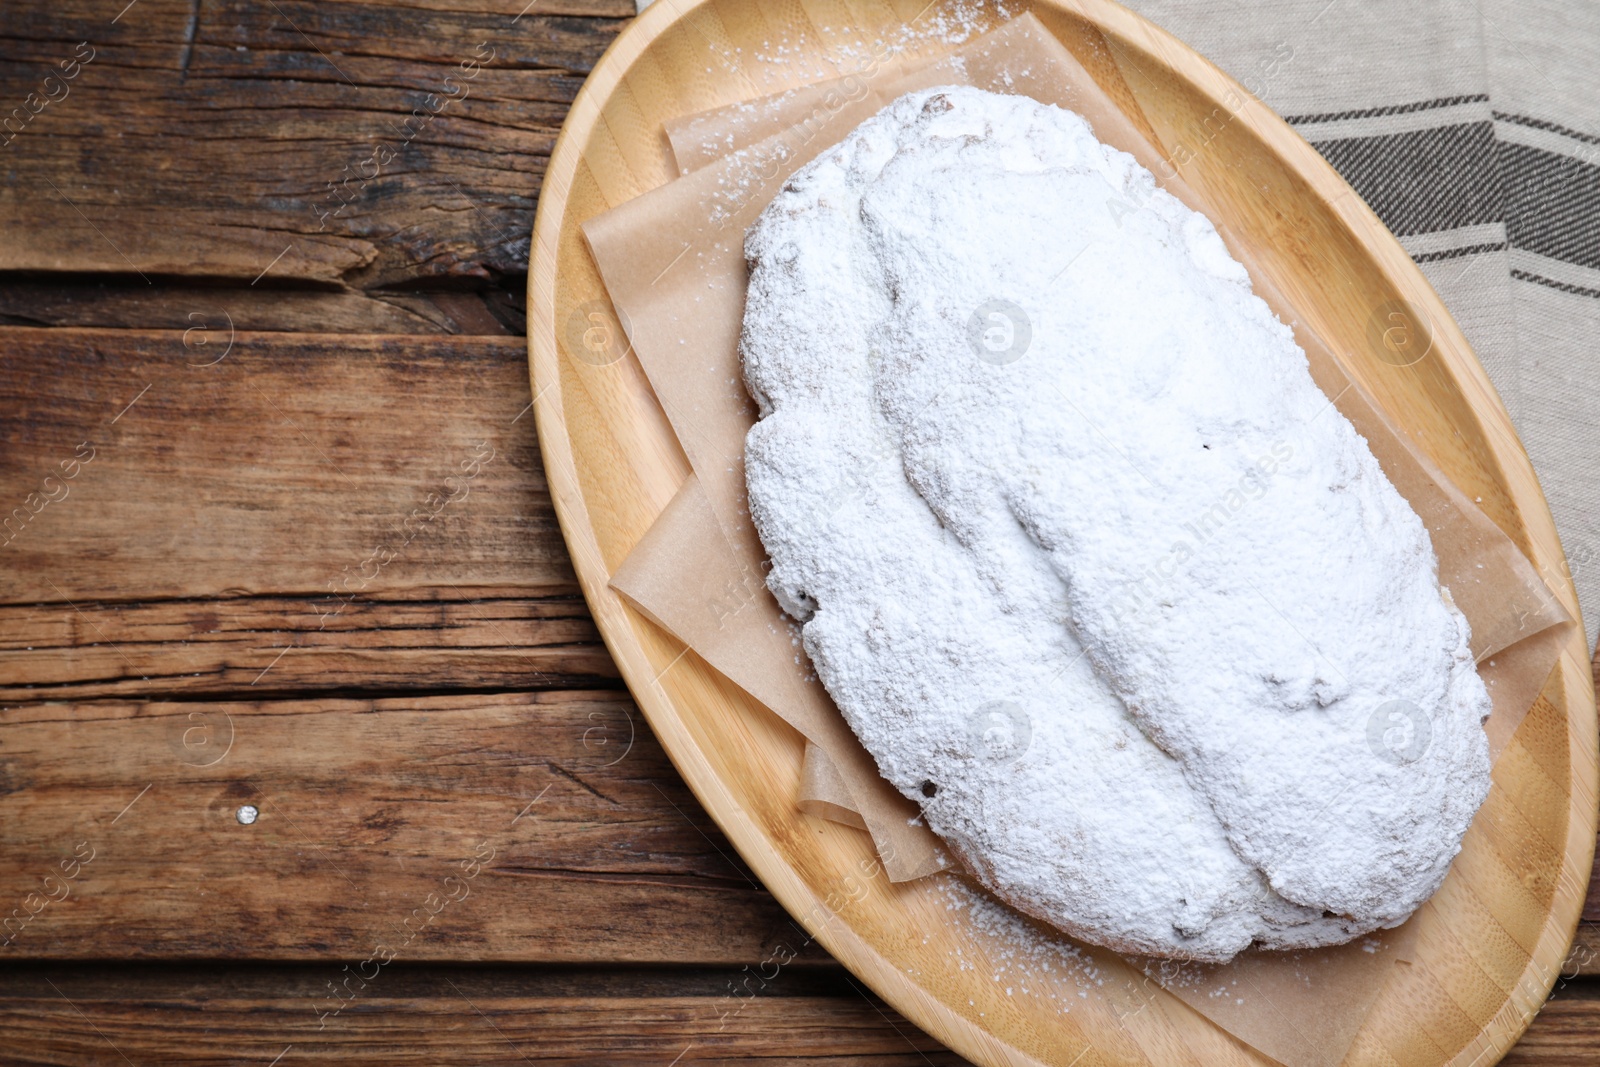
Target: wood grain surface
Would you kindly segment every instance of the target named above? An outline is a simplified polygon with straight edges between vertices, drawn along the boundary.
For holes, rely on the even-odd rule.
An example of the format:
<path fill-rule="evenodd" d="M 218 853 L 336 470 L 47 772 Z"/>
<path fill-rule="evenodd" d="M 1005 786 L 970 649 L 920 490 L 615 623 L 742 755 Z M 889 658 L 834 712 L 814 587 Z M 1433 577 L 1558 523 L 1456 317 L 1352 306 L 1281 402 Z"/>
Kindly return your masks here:
<path fill-rule="evenodd" d="M 626 692 L 583 602 L 556 523 L 533 430 L 523 333 L 529 228 L 549 153 L 578 86 L 632 14 L 628 0 L 378 3 L 17 0 L 0 17 L 0 114 L 11 110 L 84 41 L 95 58 L 0 151 L 0 515 L 14 516 L 0 547 L 0 916 L 40 907 L 0 951 L 0 1062 L 20 1064 L 428 1063 L 940 1065 L 960 1063 L 830 961 L 759 884 L 680 780 Z M 1600 1039 L 1600 925 L 1584 926 L 1555 993 L 1505 1063 L 1592 1065 Z M 493 51 L 463 98 L 439 96 L 481 45 Z M 86 841 L 95 855 L 68 884 L 42 881 Z M 461 464 L 494 449 L 462 497 Z M 495 851 L 471 879 L 462 865 L 486 845 Z M 368 181 L 379 144 L 396 156 Z M 95 457 L 61 478 L 85 441 Z M 373 976 L 377 945 L 395 956 Z"/>

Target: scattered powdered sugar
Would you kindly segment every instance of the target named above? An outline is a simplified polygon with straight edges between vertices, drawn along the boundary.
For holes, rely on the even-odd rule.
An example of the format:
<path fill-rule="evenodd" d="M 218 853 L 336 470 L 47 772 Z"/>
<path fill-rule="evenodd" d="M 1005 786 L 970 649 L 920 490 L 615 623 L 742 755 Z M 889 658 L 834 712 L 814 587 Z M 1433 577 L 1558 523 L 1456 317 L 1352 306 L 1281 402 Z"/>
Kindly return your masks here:
<path fill-rule="evenodd" d="M 748 70 L 749 62 L 762 64 L 790 85 L 797 81 L 816 81 L 871 67 L 884 59 L 923 52 L 932 44 L 947 49 L 962 44 L 1012 17 L 1012 6 L 1002 0 L 932 0 L 908 22 L 897 24 L 873 40 L 860 40 L 858 25 L 831 26 L 825 22 L 806 25 L 806 31 L 785 32 L 763 40 L 749 55 L 742 48 L 729 49 L 726 55 L 739 62 L 742 77 L 761 79 L 761 73 Z"/>
<path fill-rule="evenodd" d="M 841 27 L 801 20 L 803 26 L 763 40 L 751 50 L 728 44 L 721 26 L 696 23 L 697 13 L 687 16 L 714 63 L 706 67 L 707 75 L 717 75 L 717 64 L 737 75 L 740 84 L 772 82 L 791 84 L 839 76 L 887 57 L 914 54 L 931 45 L 950 47 L 960 45 L 1013 16 L 1013 7 L 1003 0 L 932 0 L 908 22 L 896 24 L 886 34 L 871 41 L 860 40 L 857 24 Z M 639 0 L 638 11 L 642 14 L 650 0 Z"/>
<path fill-rule="evenodd" d="M 785 86 L 772 94 L 714 110 L 716 137 L 698 131 L 695 119 L 689 119 L 685 135 L 702 156 L 720 155 L 734 144 L 735 129 L 756 121 L 821 81 L 838 81 L 834 89 L 823 95 L 809 117 L 771 137 L 728 154 L 734 161 L 715 196 L 708 216 L 714 224 L 728 221 L 765 176 L 775 173 L 815 137 L 819 118 L 835 114 L 843 105 L 863 98 L 874 80 L 896 61 L 926 53 L 932 45 L 943 53 L 1012 18 L 1013 12 L 1004 0 L 945 0 L 928 4 L 915 18 L 870 41 L 859 39 L 855 25 L 843 30 L 822 23 L 810 35 L 767 39 L 747 57 L 743 48 L 711 45 L 728 66 L 739 71 L 741 79 Z M 963 67 L 964 57 L 952 54 L 944 57 L 957 71 Z M 752 71 L 750 59 L 762 65 Z"/>
<path fill-rule="evenodd" d="M 959 945 L 955 965 L 960 971 L 985 971 L 994 982 L 1005 985 L 1009 996 L 1019 994 L 1054 1001 L 1058 1013 L 1070 1013 L 1073 1000 L 1086 998 L 1090 988 L 1104 988 L 1108 977 L 1096 961 L 1066 940 L 1041 933 L 1020 915 L 950 876 L 941 876 L 937 889 L 947 911 L 963 918 L 968 925 L 986 935 L 982 940 L 969 942 L 969 948 L 985 947 L 989 954 L 983 960 L 969 959 Z M 1062 979 L 1070 979 L 1077 992 L 1071 997 L 1062 997 L 1056 992 L 1063 987 Z"/>
<path fill-rule="evenodd" d="M 1435 890 L 1487 788 L 1486 697 L 1467 650 L 1466 621 L 1440 592 L 1428 534 L 1347 421 L 1316 388 L 1292 336 L 1256 297 L 1209 222 L 1161 191 L 1131 157 L 1100 144 L 1078 116 L 1022 98 L 953 87 L 907 95 L 795 175 L 747 238 L 751 272 L 742 348 L 746 382 L 763 415 L 746 442 L 750 511 L 773 562 L 768 585 L 796 620 L 816 671 L 887 779 L 914 801 L 979 881 L 1009 903 L 1087 941 L 1130 952 L 1222 961 L 1253 942 L 1284 949 L 1338 943 L 1402 920 Z"/>

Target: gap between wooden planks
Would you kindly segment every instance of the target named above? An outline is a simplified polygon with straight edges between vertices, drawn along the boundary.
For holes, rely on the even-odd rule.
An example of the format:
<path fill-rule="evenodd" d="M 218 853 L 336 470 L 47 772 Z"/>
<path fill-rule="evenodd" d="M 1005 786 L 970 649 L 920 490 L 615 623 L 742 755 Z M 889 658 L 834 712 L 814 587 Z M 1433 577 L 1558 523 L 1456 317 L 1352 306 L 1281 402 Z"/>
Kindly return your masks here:
<path fill-rule="evenodd" d="M 377 975 L 349 1010 L 322 1020 L 312 1009 L 329 1003 L 325 988 L 332 968 L 186 967 L 180 972 L 118 966 L 108 969 L 50 965 L 25 968 L 0 977 L 0 1028 L 10 1036 L 8 1064 L 125 1064 L 159 1062 L 253 1063 L 371 1065 L 407 1062 L 590 1067 L 597 1063 L 663 1067 L 681 1063 L 855 1065 L 859 1067 L 957 1067 L 964 1063 L 862 989 L 840 966 L 830 965 L 785 968 L 758 997 L 742 993 L 740 971 L 472 968 L 417 967 Z"/>
<path fill-rule="evenodd" d="M 794 965 L 776 971 L 769 983 L 750 983 L 748 970 L 690 968 L 522 967 L 418 965 L 380 972 L 339 1015 L 325 1017 L 329 981 L 342 973 L 328 965 L 187 965 L 27 963 L 0 974 L 0 1030 L 9 1035 L 7 1064 L 123 1065 L 130 1062 L 329 1063 L 388 1066 L 400 1062 L 589 1067 L 597 1063 L 668 1067 L 678 1064 L 957 1067 L 967 1062 L 940 1046 L 871 995 L 838 964 Z M 1594 1019 L 1600 1016 L 1600 987 L 1587 982 L 1557 992 L 1503 1062 L 1506 1067 L 1592 1067 Z"/>
<path fill-rule="evenodd" d="M 450 589 L 436 601 L 357 599 L 335 607 L 312 599 L 259 596 L 100 603 L 79 601 L 0 606 L 0 701 L 79 700 L 95 697 L 177 694 L 190 698 L 363 691 L 496 690 L 590 687 L 621 682 L 579 595 L 461 599 Z"/>
<path fill-rule="evenodd" d="M 35 326 L 193 330 L 192 339 L 220 340 L 229 330 L 322 333 L 507 336 L 526 334 L 525 279 L 514 275 L 471 291 L 329 291 L 238 285 L 197 288 L 193 285 L 98 276 L 53 278 L 46 283 L 33 274 L 0 275 L 0 326 Z"/>

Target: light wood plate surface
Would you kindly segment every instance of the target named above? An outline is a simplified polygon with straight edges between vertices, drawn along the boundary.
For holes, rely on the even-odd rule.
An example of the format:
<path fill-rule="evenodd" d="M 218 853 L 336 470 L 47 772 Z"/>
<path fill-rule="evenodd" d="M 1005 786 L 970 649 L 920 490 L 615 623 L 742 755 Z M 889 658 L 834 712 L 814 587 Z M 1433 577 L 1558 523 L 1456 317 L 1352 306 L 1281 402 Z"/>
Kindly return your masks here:
<path fill-rule="evenodd" d="M 662 121 L 786 87 L 767 65 L 712 62 L 713 53 L 751 58 L 776 41 L 825 52 L 927 17 L 926 0 L 659 0 L 616 41 L 577 97 L 546 174 L 534 232 L 529 291 L 529 342 L 537 421 L 550 487 L 578 575 L 605 640 L 649 721 L 687 783 L 771 891 L 841 961 L 908 1018 L 977 1064 L 1249 1064 L 1267 1062 L 1164 993 L 1138 994 L 1144 983 L 1111 955 L 1096 957 L 1102 984 L 1084 998 L 1072 966 L 1003 959 L 1003 943 L 949 908 L 943 876 L 895 887 L 873 871 L 871 845 L 864 833 L 803 815 L 794 808 L 803 739 L 618 598 L 607 581 L 686 478 L 690 469 L 634 357 L 601 368 L 570 359 L 559 339 L 571 313 L 605 292 L 578 228 L 584 220 L 675 178 Z M 1546 573 L 1571 615 L 1578 612 L 1547 505 L 1501 403 L 1454 321 L 1411 260 L 1348 186 L 1310 146 L 1228 77 L 1164 31 L 1109 1 L 1051 2 L 1031 8 L 1201 188 L 1310 326 L 1351 359 L 1347 368 Z M 1397 968 L 1355 1042 L 1348 1063 L 1420 1065 L 1492 1063 L 1517 1039 L 1553 984 L 1571 938 L 1588 883 L 1596 830 L 1596 710 L 1583 635 L 1575 627 L 1554 673 L 1494 770 L 1494 788 L 1443 888 L 1423 910 L 1414 964 Z M 1403 369 L 1369 354 L 1372 311 L 1400 298 L 1433 325 L 1430 357 Z M 1202 132 L 1205 151 L 1174 152 Z M 795 67 L 796 82 L 820 76 Z"/>

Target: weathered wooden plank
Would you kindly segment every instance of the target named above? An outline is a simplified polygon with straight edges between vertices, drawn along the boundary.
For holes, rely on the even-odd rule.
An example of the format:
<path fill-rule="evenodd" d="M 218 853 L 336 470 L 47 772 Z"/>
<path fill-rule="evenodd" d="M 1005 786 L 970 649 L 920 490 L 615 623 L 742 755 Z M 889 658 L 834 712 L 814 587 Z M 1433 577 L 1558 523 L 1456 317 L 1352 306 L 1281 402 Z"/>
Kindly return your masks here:
<path fill-rule="evenodd" d="M 1562 975 L 1569 978 L 1582 976 L 1591 977 L 1600 977 L 1600 923 L 1586 919 L 1579 922 L 1569 954 L 1562 968 Z M 1600 873 L 1591 875 L 1590 892 L 1595 893 L 1596 879 L 1600 879 Z"/>
<path fill-rule="evenodd" d="M 222 302 L 188 332 L 0 329 L 0 649 L 0 700 L 346 689 L 524 688 L 615 680 L 616 673 L 580 601 L 546 489 L 537 449 L 522 342 L 514 339 L 422 339 L 253 334 L 226 328 Z"/>
<path fill-rule="evenodd" d="M 576 591 L 545 485 L 532 420 L 523 344 L 517 339 L 360 337 L 230 333 L 217 316 L 205 332 L 0 329 L 0 411 L 0 554 L 0 603 L 50 603 L 257 594 L 306 596 L 308 613 L 356 599 L 568 595 Z"/>
<path fill-rule="evenodd" d="M 574 972 L 516 969 L 410 967 L 398 963 L 357 985 L 339 1015 L 320 1015 L 336 1003 L 326 987 L 346 977 L 338 968 L 235 971 L 198 967 L 179 973 L 151 972 L 149 968 L 45 966 L 21 968 L 0 978 L 0 1032 L 7 1034 L 7 1062 L 20 1065 L 72 1063 L 88 1065 L 253 1063 L 370 1065 L 454 1063 L 591 1067 L 595 1064 L 813 1065 L 817 1067 L 957 1067 L 965 1063 L 879 1001 L 860 992 L 841 968 L 790 966 L 765 982 L 744 971 Z"/>
<path fill-rule="evenodd" d="M 753 878 L 677 777 L 630 701 L 614 693 L 563 692 L 513 696 L 222 703 L 32 704 L 0 712 L 0 954 L 12 958 L 220 958 L 365 960 L 379 952 L 400 959 L 756 963 L 782 943 L 800 950 L 805 937 Z M 244 804 L 257 809 L 254 823 L 239 821 Z"/>
<path fill-rule="evenodd" d="M 8 5 L 0 36 L 0 97 L 13 111 L 0 184 L 0 269 L 110 273 L 152 283 L 171 276 L 366 287 L 446 280 L 489 286 L 524 274 L 536 189 L 566 109 L 587 73 L 632 12 L 627 1 L 410 5 L 292 0 L 264 4 L 235 0 L 143 0 L 123 13 L 86 0 Z"/>
<path fill-rule="evenodd" d="M 470 963 L 396 960 L 382 968 L 382 981 L 370 983 L 374 994 L 424 1000 L 435 993 L 445 974 L 467 995 L 496 993 L 523 998 L 612 998 L 670 997 L 715 1000 L 736 992 L 745 1000 L 761 997 L 834 997 L 859 999 L 863 986 L 843 966 L 830 959 L 775 961 L 759 968 L 764 981 L 740 982 L 757 968 L 684 964 L 648 967 L 589 964 Z M 70 996 L 93 999 L 138 998 L 188 1000 L 205 992 L 230 998 L 253 996 L 292 998 L 325 995 L 329 969 L 326 961 L 287 961 L 17 960 L 0 969 L 0 1003 L 14 996 L 35 994 L 52 982 Z"/>
<path fill-rule="evenodd" d="M 181 600 L 147 603 L 62 603 L 0 607 L 0 701 L 77 700 L 108 696 L 249 693 L 255 698 L 290 692 L 567 688 L 614 682 L 620 677 L 579 595 L 531 599 L 324 602 L 264 597 Z"/>

